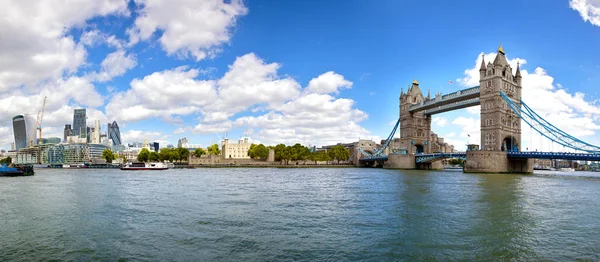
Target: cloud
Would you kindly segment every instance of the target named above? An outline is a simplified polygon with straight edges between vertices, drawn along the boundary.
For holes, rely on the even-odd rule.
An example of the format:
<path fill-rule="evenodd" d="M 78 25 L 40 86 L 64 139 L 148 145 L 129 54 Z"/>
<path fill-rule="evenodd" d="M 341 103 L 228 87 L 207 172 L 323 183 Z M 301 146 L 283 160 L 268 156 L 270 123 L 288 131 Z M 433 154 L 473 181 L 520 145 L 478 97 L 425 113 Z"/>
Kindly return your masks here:
<path fill-rule="evenodd" d="M 79 66 L 83 64 L 87 54 L 83 44 L 79 44 L 74 41 L 73 37 L 65 34 L 70 28 L 77 26 L 83 26 L 87 20 L 96 16 L 102 16 L 110 14 L 128 15 L 127 1 L 111 0 L 87 0 L 65 4 L 59 1 L 15 1 L 3 2 L 0 11 L 0 35 L 7 36 L 2 38 L 2 43 L 0 47 L 0 92 L 23 85 L 30 86 L 49 78 L 54 79 L 61 77 L 65 72 L 70 73 L 75 72 Z"/>
<path fill-rule="evenodd" d="M 92 30 L 83 32 L 80 38 L 80 43 L 86 46 L 90 47 L 94 47 L 99 44 L 104 43 L 108 46 L 113 47 L 118 49 L 122 49 L 125 44 L 123 40 L 119 39 L 114 35 L 108 35 L 103 33 L 96 29 Z"/>
<path fill-rule="evenodd" d="M 221 45 L 230 41 L 231 35 L 237 19 L 248 12 L 241 0 L 224 1 L 218 0 L 191 1 L 187 0 L 158 1 L 135 0 L 136 5 L 141 6 L 133 27 L 127 30 L 130 40 L 130 44 L 134 44 L 141 40 L 149 40 L 156 31 L 160 32 L 159 42 L 163 48 L 169 55 L 176 54 L 183 57 L 192 56 L 198 61 L 211 56 L 218 52 Z"/>
<path fill-rule="evenodd" d="M 344 79 L 344 77 L 332 71 L 330 71 L 310 80 L 309 84 L 307 88 L 310 92 L 325 94 L 330 93 L 339 93 L 339 90 L 343 88 L 351 88 L 353 83 Z"/>
<path fill-rule="evenodd" d="M 447 119 L 446 118 L 435 116 L 437 117 L 433 117 L 432 122 L 438 126 L 443 127 L 446 125 L 447 121 Z"/>
<path fill-rule="evenodd" d="M 136 66 L 137 65 L 137 61 L 135 56 L 131 54 L 126 55 L 124 50 L 118 50 L 114 52 L 109 54 L 108 54 L 101 64 L 101 68 L 100 72 L 92 74 L 91 77 L 96 80 L 101 82 L 105 82 L 111 80 L 115 77 L 123 75 L 126 71 Z"/>
<path fill-rule="evenodd" d="M 600 1 L 596 0 L 569 0 L 569 7 L 574 10 L 578 11 L 580 15 L 585 22 L 589 22 L 593 25 L 600 26 Z"/>
<path fill-rule="evenodd" d="M 121 138 L 123 143 L 144 142 L 145 139 L 149 142 L 159 142 L 161 147 L 164 147 L 171 136 L 164 134 L 160 132 L 152 131 L 129 130 L 121 133 Z"/>
<path fill-rule="evenodd" d="M 323 91 L 332 92 L 351 83 L 335 72 L 327 72 L 317 77 L 304 89 L 292 78 L 279 76 L 277 72 L 280 67 L 278 63 L 268 63 L 251 53 L 237 58 L 222 77 L 217 80 L 198 80 L 200 70 L 183 67 L 154 73 L 141 79 L 134 79 L 131 83 L 131 89 L 114 95 L 106 108 L 107 113 L 125 121 L 135 121 L 155 117 L 167 118 L 176 115 L 198 114 L 198 123 L 192 127 L 180 127 L 175 133 L 181 133 L 189 130 L 196 134 L 224 133 L 235 128 L 256 128 L 256 138 L 267 143 L 286 142 L 321 143 L 319 144 L 356 141 L 360 137 L 368 137 L 379 138 L 357 124 L 369 117 L 366 113 L 356 108 L 353 100 L 349 99 L 337 98 L 331 94 L 319 93 Z M 233 118 L 236 114 L 249 111 L 256 114 Z M 293 134 L 296 140 L 292 141 L 289 134 Z M 329 86 L 331 78 L 335 84 Z"/>
<path fill-rule="evenodd" d="M 135 79 L 130 82 L 131 89 L 121 92 L 115 93 L 106 107 L 106 113 L 123 121 L 134 121 L 156 117 L 162 117 L 167 118 L 173 115 L 187 115 L 201 111 L 201 107 L 212 103 L 216 98 L 215 81 L 209 80 L 194 80 L 198 75 L 198 70 L 185 67 L 179 67 L 174 69 L 156 72 L 141 79 Z"/>
<path fill-rule="evenodd" d="M 516 65 L 519 60 L 521 65 L 522 85 L 522 100 L 538 114 L 543 118 L 569 134 L 586 141 L 586 140 L 595 141 L 597 132 L 600 128 L 600 124 L 596 123 L 600 120 L 600 106 L 595 102 L 587 101 L 585 94 L 580 92 L 570 93 L 565 90 L 562 86 L 568 87 L 568 84 L 559 85 L 554 83 L 554 78 L 544 69 L 540 67 L 533 68 L 533 72 L 529 72 L 526 65 L 527 61 L 521 58 L 507 59 L 513 70 L 513 74 L 516 69 Z M 464 86 L 475 86 L 479 84 L 479 68 L 481 61 L 481 55 L 479 55 L 473 67 L 464 71 L 465 77 L 457 80 Z M 463 127 L 463 134 L 471 133 L 472 142 L 479 144 L 479 122 L 475 128 L 471 123 L 469 119 L 459 117 L 452 122 Z M 541 148 L 542 144 L 550 142 L 541 143 L 531 139 L 531 128 L 524 122 L 522 122 L 522 141 L 523 147 L 528 147 L 535 150 Z M 486 63 L 495 59 L 496 53 L 490 53 L 485 55 Z M 477 140 L 473 140 L 474 137 L 473 132 L 467 132 L 468 128 L 472 128 L 477 130 Z M 472 113 L 478 114 L 478 110 L 474 108 L 467 110 Z M 549 149 L 546 145 L 545 149 Z"/>

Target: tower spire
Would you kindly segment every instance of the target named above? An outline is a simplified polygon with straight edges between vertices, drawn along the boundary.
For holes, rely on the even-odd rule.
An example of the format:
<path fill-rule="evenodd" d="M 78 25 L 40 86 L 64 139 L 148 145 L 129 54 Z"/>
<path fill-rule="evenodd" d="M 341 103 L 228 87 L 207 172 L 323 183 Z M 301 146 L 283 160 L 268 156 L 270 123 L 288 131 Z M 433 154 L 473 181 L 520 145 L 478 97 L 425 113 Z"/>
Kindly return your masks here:
<path fill-rule="evenodd" d="M 515 77 L 517 77 L 521 78 L 520 67 L 520 63 L 521 62 L 517 61 L 517 67 L 515 75 Z"/>
<path fill-rule="evenodd" d="M 502 54 L 503 55 L 505 55 L 505 52 L 502 46 L 502 43 L 500 43 L 500 45 L 498 49 L 498 52 Z"/>
<path fill-rule="evenodd" d="M 482 54 L 482 60 L 480 68 L 480 71 L 485 71 L 486 69 L 485 60 L 485 56 L 486 55 Z"/>

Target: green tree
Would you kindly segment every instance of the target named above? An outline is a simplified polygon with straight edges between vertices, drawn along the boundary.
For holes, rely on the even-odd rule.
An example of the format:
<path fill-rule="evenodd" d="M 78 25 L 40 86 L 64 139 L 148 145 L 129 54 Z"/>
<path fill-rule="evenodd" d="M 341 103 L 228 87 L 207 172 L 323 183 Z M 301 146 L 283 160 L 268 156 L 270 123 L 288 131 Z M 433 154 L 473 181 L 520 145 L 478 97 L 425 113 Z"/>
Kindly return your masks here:
<path fill-rule="evenodd" d="M 170 152 L 173 150 L 169 148 L 162 148 L 159 153 L 159 161 L 161 162 L 165 161 L 169 161 L 170 157 Z"/>
<path fill-rule="evenodd" d="M 177 148 L 177 152 L 179 153 L 179 159 L 176 159 L 180 161 L 186 160 L 187 161 L 189 157 L 189 149 L 185 148 Z"/>
<path fill-rule="evenodd" d="M 108 148 L 104 150 L 102 154 L 102 158 L 106 160 L 107 163 L 112 163 L 112 162 L 115 158 L 115 154 L 109 149 Z"/>
<path fill-rule="evenodd" d="M 149 161 L 154 162 L 160 161 L 159 160 L 160 158 L 158 153 L 156 152 L 150 152 L 149 157 Z"/>
<path fill-rule="evenodd" d="M 150 154 L 149 150 L 145 148 L 143 148 L 140 152 L 137 157 L 137 160 L 140 162 L 148 162 L 149 158 L 149 154 Z"/>
<path fill-rule="evenodd" d="M 301 160 L 306 160 L 308 157 L 310 153 L 310 150 L 306 147 L 298 143 L 295 144 L 295 145 L 290 148 L 290 159 L 294 161 Z"/>
<path fill-rule="evenodd" d="M 3 164 L 10 165 L 12 162 L 12 158 L 9 156 L 5 158 L 0 160 L 0 165 Z"/>
<path fill-rule="evenodd" d="M 172 162 L 176 161 L 180 159 L 180 155 L 178 151 L 179 150 L 171 150 L 169 153 L 169 160 Z"/>
<path fill-rule="evenodd" d="M 280 161 L 283 160 L 283 156 L 284 152 L 286 149 L 286 145 L 284 144 L 279 144 L 274 147 L 275 155 L 275 159 L 276 161 Z"/>
<path fill-rule="evenodd" d="M 319 151 L 310 153 L 308 160 L 316 161 L 315 162 L 315 165 L 317 161 L 331 161 L 331 159 L 326 151 Z"/>
<path fill-rule="evenodd" d="M 255 154 L 255 150 L 257 146 L 256 144 L 251 144 L 249 149 L 248 152 L 248 156 L 249 156 L 254 159 L 255 158 L 256 158 Z"/>
<path fill-rule="evenodd" d="M 350 157 L 350 153 L 344 146 L 340 145 L 335 145 L 337 146 L 333 146 L 328 152 L 329 157 L 332 159 L 336 160 L 339 165 L 339 162 L 343 160 L 344 161 L 349 159 Z"/>
<path fill-rule="evenodd" d="M 265 146 L 262 144 L 257 145 L 253 144 L 252 144 L 249 149 L 248 154 L 251 158 L 256 159 L 266 159 L 268 156 L 269 149 Z"/>
<path fill-rule="evenodd" d="M 124 163 L 128 162 L 127 161 L 127 160 L 126 156 L 122 156 L 123 162 Z"/>
<path fill-rule="evenodd" d="M 207 148 L 208 154 L 219 155 L 221 154 L 221 150 L 219 148 L 218 144 L 214 144 Z"/>
<path fill-rule="evenodd" d="M 205 150 L 201 148 L 197 148 L 193 153 L 196 157 L 201 157 L 201 156 L 206 154 L 206 151 Z"/>

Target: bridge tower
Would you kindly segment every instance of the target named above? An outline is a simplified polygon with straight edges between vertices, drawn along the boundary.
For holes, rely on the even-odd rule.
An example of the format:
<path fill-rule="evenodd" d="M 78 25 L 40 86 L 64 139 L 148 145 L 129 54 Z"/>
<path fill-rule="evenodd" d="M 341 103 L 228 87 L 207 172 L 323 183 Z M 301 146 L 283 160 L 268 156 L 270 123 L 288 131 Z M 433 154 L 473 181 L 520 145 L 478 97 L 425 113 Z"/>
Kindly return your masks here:
<path fill-rule="evenodd" d="M 521 77 L 519 65 L 517 67 L 515 75 L 513 75 L 511 66 L 508 64 L 503 47 L 500 45 L 497 55 L 492 64 L 490 61 L 486 66 L 484 57 L 482 57 L 482 62 L 480 68 L 480 116 L 481 146 L 482 150 L 499 151 L 521 151 L 521 120 L 519 116 L 510 109 L 499 92 L 502 91 L 519 106 L 521 105 L 521 93 L 522 95 Z"/>
<path fill-rule="evenodd" d="M 431 146 L 429 140 L 431 128 L 431 116 L 420 112 L 413 113 L 409 112 L 409 106 L 423 102 L 425 99 L 420 89 L 418 81 L 414 80 L 406 93 L 401 90 L 400 101 L 400 141 L 401 149 L 405 149 L 407 154 L 430 153 Z M 428 100 L 430 95 L 428 93 Z"/>

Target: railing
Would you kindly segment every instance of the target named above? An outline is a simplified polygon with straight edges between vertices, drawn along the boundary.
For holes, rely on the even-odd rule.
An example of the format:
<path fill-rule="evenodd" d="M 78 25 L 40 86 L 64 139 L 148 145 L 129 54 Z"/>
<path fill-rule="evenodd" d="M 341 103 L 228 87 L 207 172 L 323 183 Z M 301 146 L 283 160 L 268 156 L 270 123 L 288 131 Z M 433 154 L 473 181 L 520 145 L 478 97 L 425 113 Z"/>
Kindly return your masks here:
<path fill-rule="evenodd" d="M 600 161 L 600 154 L 586 153 L 580 153 L 558 152 L 507 152 L 508 157 L 513 158 L 524 158 L 547 159 L 554 159 L 575 160 L 598 161 Z"/>
<path fill-rule="evenodd" d="M 600 147 L 587 143 L 570 135 L 556 127 L 546 120 L 541 117 L 521 100 L 519 105 L 517 104 L 503 92 L 499 91 L 502 97 L 513 112 L 517 114 L 517 115 L 537 132 L 545 137 L 558 144 L 578 151 L 582 151 L 591 154 L 600 154 Z"/>
<path fill-rule="evenodd" d="M 418 163 L 423 163 L 432 162 L 443 159 L 452 158 L 458 158 L 465 159 L 466 157 L 466 153 L 464 152 L 456 152 L 454 153 L 443 153 L 423 154 L 417 155 L 415 161 Z"/>

